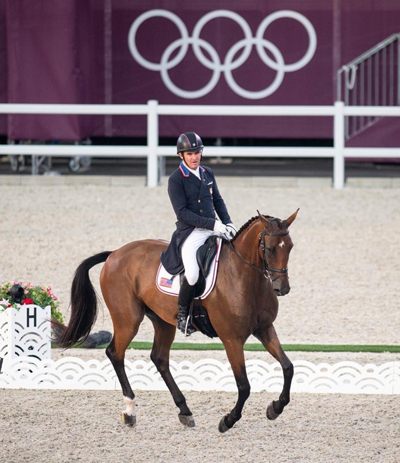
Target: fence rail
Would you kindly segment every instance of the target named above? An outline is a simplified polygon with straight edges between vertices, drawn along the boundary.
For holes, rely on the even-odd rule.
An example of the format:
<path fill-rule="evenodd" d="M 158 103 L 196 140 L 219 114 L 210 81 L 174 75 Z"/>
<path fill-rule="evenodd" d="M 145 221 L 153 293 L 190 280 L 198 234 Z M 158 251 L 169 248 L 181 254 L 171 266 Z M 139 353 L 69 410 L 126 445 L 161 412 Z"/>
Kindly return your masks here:
<path fill-rule="evenodd" d="M 147 145 L 139 146 L 31 145 L 0 145 L 0 154 L 16 155 L 20 154 L 36 156 L 41 155 L 56 157 L 72 156 L 119 157 L 147 157 L 147 186 L 152 187 L 157 186 L 159 173 L 159 158 L 176 154 L 175 146 L 159 146 L 158 120 L 160 116 L 176 115 L 235 116 L 310 116 L 333 117 L 333 148 L 319 147 L 233 147 L 211 146 L 206 149 L 205 156 L 236 157 L 242 156 L 257 157 L 286 157 L 333 158 L 333 187 L 340 190 L 345 184 L 345 157 L 400 158 L 400 148 L 345 148 L 345 116 L 381 116 L 400 117 L 400 107 L 374 106 L 345 106 L 340 100 L 331 106 L 262 106 L 246 105 L 242 106 L 196 105 L 159 105 L 157 101 L 151 100 L 145 105 L 115 105 L 37 104 L 0 104 L 0 114 L 65 114 L 108 115 L 140 115 L 147 116 Z"/>

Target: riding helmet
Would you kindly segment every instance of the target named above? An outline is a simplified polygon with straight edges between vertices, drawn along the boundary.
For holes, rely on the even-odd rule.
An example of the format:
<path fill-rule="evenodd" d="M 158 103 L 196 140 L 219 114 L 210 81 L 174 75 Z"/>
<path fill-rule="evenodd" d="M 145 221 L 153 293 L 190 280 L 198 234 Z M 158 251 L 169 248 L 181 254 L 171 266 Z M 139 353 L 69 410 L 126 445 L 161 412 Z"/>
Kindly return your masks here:
<path fill-rule="evenodd" d="M 192 132 L 187 132 L 180 135 L 177 141 L 177 153 L 190 152 L 196 151 L 203 150 L 204 146 L 202 141 L 200 137 L 196 133 Z"/>

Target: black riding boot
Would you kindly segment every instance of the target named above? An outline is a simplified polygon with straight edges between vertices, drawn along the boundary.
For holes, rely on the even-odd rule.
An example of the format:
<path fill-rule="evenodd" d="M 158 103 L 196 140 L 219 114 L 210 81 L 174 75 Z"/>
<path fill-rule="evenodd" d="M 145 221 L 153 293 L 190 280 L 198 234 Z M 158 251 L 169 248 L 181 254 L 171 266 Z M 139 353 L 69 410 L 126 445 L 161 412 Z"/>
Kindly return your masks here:
<path fill-rule="evenodd" d="M 187 319 L 189 312 L 190 306 L 193 300 L 194 296 L 195 286 L 190 286 L 185 277 L 182 282 L 178 298 L 178 305 L 177 328 L 180 329 L 187 337 L 191 334 L 196 331 L 190 323 L 187 323 Z"/>

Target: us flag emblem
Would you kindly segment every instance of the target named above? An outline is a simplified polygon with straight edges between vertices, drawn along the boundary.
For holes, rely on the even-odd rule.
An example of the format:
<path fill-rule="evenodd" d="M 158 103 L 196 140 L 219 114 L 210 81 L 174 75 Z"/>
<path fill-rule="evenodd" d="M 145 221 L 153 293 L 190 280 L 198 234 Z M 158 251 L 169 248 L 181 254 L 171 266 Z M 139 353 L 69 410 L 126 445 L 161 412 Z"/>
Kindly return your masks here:
<path fill-rule="evenodd" d="M 167 287 L 167 288 L 171 288 L 172 286 L 172 282 L 173 284 L 172 280 L 165 278 L 161 278 L 160 282 L 160 286 Z"/>

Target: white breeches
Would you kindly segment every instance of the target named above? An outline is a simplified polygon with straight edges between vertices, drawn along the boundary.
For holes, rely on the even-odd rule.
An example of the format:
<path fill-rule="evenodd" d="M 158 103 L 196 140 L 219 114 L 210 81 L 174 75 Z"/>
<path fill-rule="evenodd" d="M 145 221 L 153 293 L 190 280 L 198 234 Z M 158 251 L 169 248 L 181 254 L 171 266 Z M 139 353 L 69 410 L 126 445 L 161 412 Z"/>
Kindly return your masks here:
<path fill-rule="evenodd" d="M 199 275 L 199 267 L 197 261 L 196 254 L 198 249 L 207 239 L 209 237 L 213 235 L 220 235 L 210 230 L 205 229 L 195 228 L 187 238 L 182 246 L 181 252 L 183 263 L 185 270 L 185 275 L 189 285 L 194 285 L 197 283 Z"/>

